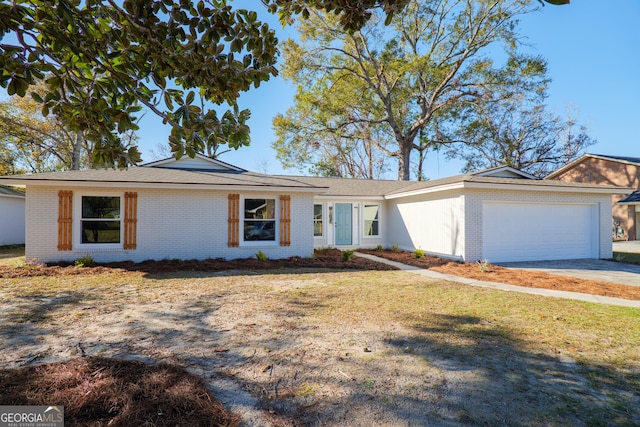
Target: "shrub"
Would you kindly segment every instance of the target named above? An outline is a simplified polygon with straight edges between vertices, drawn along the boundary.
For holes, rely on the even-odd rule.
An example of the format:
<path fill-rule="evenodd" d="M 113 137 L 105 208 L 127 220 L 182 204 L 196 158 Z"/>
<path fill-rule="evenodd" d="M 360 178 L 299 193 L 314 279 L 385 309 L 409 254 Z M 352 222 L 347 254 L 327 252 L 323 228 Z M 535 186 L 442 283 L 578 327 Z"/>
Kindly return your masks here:
<path fill-rule="evenodd" d="M 377 251 L 381 251 L 383 250 L 383 246 L 380 244 L 378 244 L 375 249 Z"/>
<path fill-rule="evenodd" d="M 416 249 L 413 253 L 414 257 L 420 259 L 418 258 L 422 258 L 427 253 L 424 250 L 420 249 Z"/>
<path fill-rule="evenodd" d="M 96 263 L 94 259 L 89 255 L 85 255 L 85 256 L 78 259 L 74 262 L 75 267 L 81 268 L 88 267 L 92 267 L 96 266 Z"/>
<path fill-rule="evenodd" d="M 36 258 L 31 258 L 20 264 L 19 267 L 28 269 L 32 269 L 42 267 L 46 267 L 46 264 L 41 262 Z"/>
<path fill-rule="evenodd" d="M 486 272 L 490 272 L 491 270 L 491 265 L 487 259 L 483 259 L 483 260 L 477 262 L 479 267 L 480 271 L 484 273 Z"/>
<path fill-rule="evenodd" d="M 264 262 L 265 261 L 268 259 L 267 255 L 263 252 L 262 251 L 258 251 L 256 254 L 256 258 L 260 261 Z"/>
<path fill-rule="evenodd" d="M 343 250 L 342 253 L 342 257 L 343 261 L 348 262 L 346 261 L 351 261 L 352 258 L 355 251 L 350 249 L 348 250 Z"/>
<path fill-rule="evenodd" d="M 397 253 L 401 252 L 399 245 L 396 243 L 392 245 L 391 250 L 392 252 Z"/>

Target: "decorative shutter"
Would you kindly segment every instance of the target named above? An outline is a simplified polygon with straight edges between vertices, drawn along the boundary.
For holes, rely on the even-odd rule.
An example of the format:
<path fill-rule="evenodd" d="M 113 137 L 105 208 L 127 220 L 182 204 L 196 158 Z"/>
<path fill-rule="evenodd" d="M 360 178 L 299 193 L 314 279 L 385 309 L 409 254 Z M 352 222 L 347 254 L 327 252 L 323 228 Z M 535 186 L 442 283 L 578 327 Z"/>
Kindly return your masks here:
<path fill-rule="evenodd" d="M 72 250 L 72 204 L 73 192 L 61 190 L 58 194 L 59 196 L 58 232 L 58 245 L 57 247 L 59 251 L 67 251 Z"/>
<path fill-rule="evenodd" d="M 239 247 L 239 222 L 240 224 L 239 215 L 239 194 L 228 194 L 228 247 Z"/>
<path fill-rule="evenodd" d="M 281 195 L 280 198 L 280 246 L 291 246 L 290 231 L 290 225 L 291 221 L 290 216 L 290 195 Z"/>
<path fill-rule="evenodd" d="M 124 242 L 123 249 L 135 250 L 137 247 L 136 240 L 137 242 L 137 192 L 125 192 L 124 205 Z"/>

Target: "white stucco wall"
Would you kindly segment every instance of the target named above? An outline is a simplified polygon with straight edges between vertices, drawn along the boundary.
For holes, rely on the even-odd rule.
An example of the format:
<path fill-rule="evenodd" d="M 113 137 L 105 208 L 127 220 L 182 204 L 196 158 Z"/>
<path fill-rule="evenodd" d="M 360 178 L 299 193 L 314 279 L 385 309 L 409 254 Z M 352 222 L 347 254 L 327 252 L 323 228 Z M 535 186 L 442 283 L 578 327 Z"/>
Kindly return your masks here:
<path fill-rule="evenodd" d="M 0 246 L 6 245 L 21 244 L 25 244 L 25 198 L 4 196 L 0 195 Z"/>
<path fill-rule="evenodd" d="M 200 190 L 138 189 L 129 187 L 126 191 L 138 192 L 137 250 L 111 249 L 102 249 L 88 245 L 79 246 L 79 225 L 75 213 L 80 203 L 80 195 L 124 195 L 124 189 L 110 189 L 88 190 L 84 188 L 64 188 L 74 192 L 74 249 L 70 251 L 57 251 L 58 187 L 30 187 L 27 194 L 27 224 L 26 255 L 30 258 L 36 258 L 44 262 L 72 261 L 89 254 L 98 262 L 129 260 L 138 262 L 150 259 L 191 259 L 224 258 L 229 259 L 253 257 L 260 250 L 273 259 L 294 256 L 309 257 L 313 251 L 313 195 L 290 193 L 291 197 L 291 245 L 286 247 L 279 246 L 277 231 L 275 242 L 241 242 L 238 248 L 228 248 L 228 192 Z M 268 192 L 252 193 L 235 191 L 242 197 L 271 198 L 278 200 L 281 193 Z"/>
<path fill-rule="evenodd" d="M 403 250 L 412 251 L 419 248 L 430 254 L 459 259 L 463 258 L 465 253 L 465 221 L 464 198 L 459 191 L 448 191 L 388 200 L 388 207 L 389 215 L 387 228 L 388 232 L 385 236 L 387 247 L 396 244 Z"/>
<path fill-rule="evenodd" d="M 467 189 L 465 193 L 464 206 L 466 214 L 465 261 L 477 261 L 483 259 L 482 249 L 483 243 L 482 229 L 483 223 L 483 201 L 522 202 L 545 203 L 567 203 L 596 204 L 598 216 L 597 221 L 596 239 L 599 249 L 599 258 L 607 259 L 612 257 L 611 222 L 612 209 L 609 194 L 602 194 L 567 192 L 533 191 L 528 191 L 480 189 Z"/>

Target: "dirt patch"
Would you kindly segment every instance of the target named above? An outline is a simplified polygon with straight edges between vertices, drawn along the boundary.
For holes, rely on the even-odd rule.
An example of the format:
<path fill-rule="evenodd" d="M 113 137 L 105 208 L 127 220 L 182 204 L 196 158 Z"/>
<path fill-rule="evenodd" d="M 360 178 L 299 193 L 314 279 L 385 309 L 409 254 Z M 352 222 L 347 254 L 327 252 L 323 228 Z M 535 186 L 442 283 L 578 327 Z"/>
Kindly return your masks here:
<path fill-rule="evenodd" d="M 492 265 L 488 265 L 483 269 L 479 263 L 466 263 L 454 262 L 431 256 L 424 256 L 418 259 L 412 252 L 395 252 L 387 250 L 380 251 L 372 250 L 359 250 L 362 252 L 405 264 L 432 270 L 447 274 L 490 282 L 510 284 L 517 286 L 558 290 L 634 300 L 640 300 L 640 287 L 569 277 L 540 272 L 520 270 Z"/>
<path fill-rule="evenodd" d="M 53 363 L 10 370 L 0 370 L 0 401 L 4 405 L 56 405 L 64 406 L 66 426 L 96 426 L 100 425 L 119 426 L 237 426 L 240 419 L 236 416 L 228 413 L 222 405 L 212 397 L 202 379 L 176 366 L 162 364 L 151 366 L 142 362 L 92 357 L 86 357 L 58 363 Z"/>
<path fill-rule="evenodd" d="M 115 270 L 101 274 L 0 279 L 0 362 L 5 369 L 94 357 L 178 366 L 203 379 L 209 390 L 247 426 L 295 426 L 520 425 L 535 426 L 640 424 L 639 366 L 640 324 L 637 310 L 505 292 L 438 281 L 396 271 L 351 271 L 288 269 L 284 273 L 271 270 L 210 272 L 182 271 L 154 274 Z M 43 402 L 65 381 L 39 388 Z"/>

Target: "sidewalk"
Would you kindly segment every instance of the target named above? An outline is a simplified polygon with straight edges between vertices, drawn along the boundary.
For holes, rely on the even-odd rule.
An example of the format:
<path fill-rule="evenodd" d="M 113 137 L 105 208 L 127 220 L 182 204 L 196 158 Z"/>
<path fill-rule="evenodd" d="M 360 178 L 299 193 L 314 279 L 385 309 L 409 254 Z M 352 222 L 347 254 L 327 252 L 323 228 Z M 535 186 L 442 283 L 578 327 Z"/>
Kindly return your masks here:
<path fill-rule="evenodd" d="M 441 273 L 392 261 L 379 257 L 373 255 L 355 252 L 354 255 L 373 260 L 393 266 L 407 272 L 438 280 L 451 281 L 469 285 L 507 291 L 511 291 L 544 296 L 577 300 L 595 303 L 640 308 L 640 301 L 629 300 L 581 293 L 517 286 L 506 284 L 482 281 L 456 276 Z"/>

